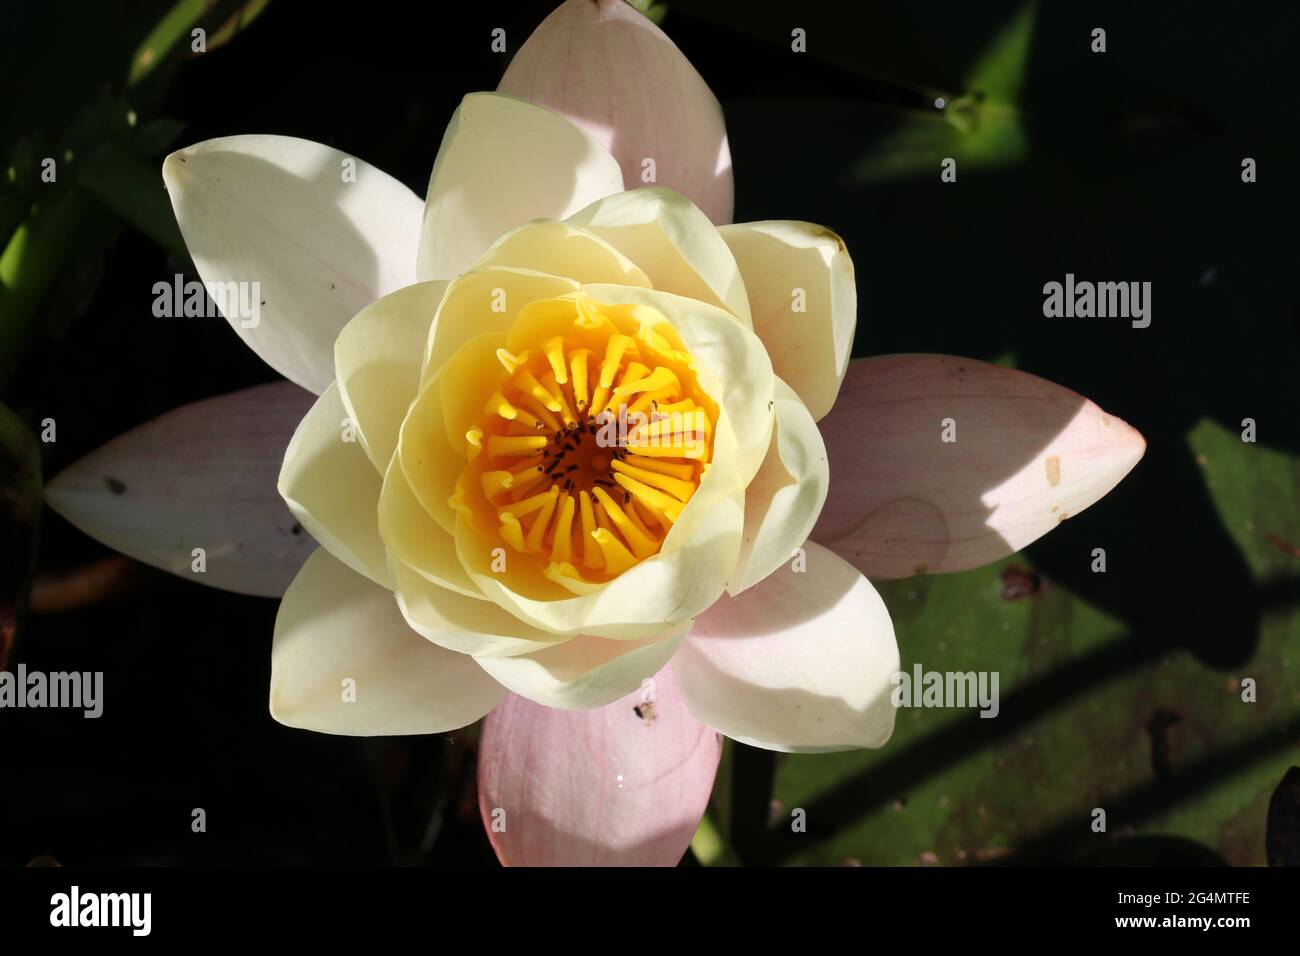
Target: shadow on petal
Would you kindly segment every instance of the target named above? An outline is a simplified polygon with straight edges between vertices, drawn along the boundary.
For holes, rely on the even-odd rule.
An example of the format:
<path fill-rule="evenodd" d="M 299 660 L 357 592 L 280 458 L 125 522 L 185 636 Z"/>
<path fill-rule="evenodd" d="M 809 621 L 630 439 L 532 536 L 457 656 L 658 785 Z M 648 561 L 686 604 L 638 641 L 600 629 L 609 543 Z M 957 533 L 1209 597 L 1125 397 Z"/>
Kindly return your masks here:
<path fill-rule="evenodd" d="M 333 345 L 338 334 L 352 317 L 379 297 L 415 281 L 415 256 L 422 205 L 414 193 L 381 171 L 339 151 L 303 140 L 278 136 L 240 136 L 203 142 L 169 155 L 162 170 L 177 219 L 195 265 L 205 283 L 240 283 L 241 307 L 251 287 L 258 294 L 254 313 L 225 314 L 229 323 L 250 348 L 282 375 L 319 394 L 334 377 Z"/>
<path fill-rule="evenodd" d="M 973 360 L 931 355 L 893 356 L 852 363 L 834 408 L 821 424 L 831 467 L 831 490 L 813 535 L 873 578 L 900 578 L 916 574 L 959 571 L 987 564 L 1016 552 L 1103 497 L 1133 468 L 1147 447 L 1140 433 L 1078 394 L 1031 375 Z"/>
<path fill-rule="evenodd" d="M 731 221 L 733 210 L 733 177 L 731 157 L 721 106 L 693 65 L 661 29 L 622 0 L 569 0 L 550 14 L 520 48 L 501 79 L 499 90 L 563 114 L 605 145 L 621 167 L 627 189 L 649 184 L 667 187 L 688 196 L 718 226 Z"/>

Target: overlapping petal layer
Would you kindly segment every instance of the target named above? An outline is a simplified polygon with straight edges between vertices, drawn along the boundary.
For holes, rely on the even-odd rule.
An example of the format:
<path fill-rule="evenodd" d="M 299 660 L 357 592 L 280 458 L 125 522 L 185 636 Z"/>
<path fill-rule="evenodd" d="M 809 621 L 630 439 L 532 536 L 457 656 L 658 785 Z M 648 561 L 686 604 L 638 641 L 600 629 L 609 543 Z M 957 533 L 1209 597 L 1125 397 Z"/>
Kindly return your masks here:
<path fill-rule="evenodd" d="M 899 653 L 888 611 L 866 578 L 838 556 L 813 542 L 807 542 L 806 565 L 785 565 L 739 597 L 723 597 L 701 616 L 671 664 L 694 716 L 735 740 L 768 749 L 791 752 L 815 752 L 884 745 L 892 732 L 896 713 L 890 700 L 891 678 L 899 668 Z"/>
<path fill-rule="evenodd" d="M 700 209 L 680 194 L 664 188 L 640 188 L 608 196 L 570 215 L 568 223 L 586 228 L 622 252 L 645 273 L 656 290 L 700 300 L 728 311 L 748 327 L 752 327 L 750 304 L 743 278 L 730 248 Z"/>
<path fill-rule="evenodd" d="M 719 232 L 732 251 L 748 292 L 754 328 L 766 347 L 776 373 L 794 389 L 817 421 L 830 411 L 847 369 L 858 316 L 853 264 L 842 239 L 825 227 L 805 222 L 769 221 L 724 226 Z"/>
<path fill-rule="evenodd" d="M 332 382 L 299 424 L 286 451 L 277 489 L 291 510 L 311 535 L 347 566 L 384 587 L 392 588 L 384 545 L 379 536 L 376 519 L 382 479 L 363 451 L 354 424 L 346 413 L 337 385 Z"/>
<path fill-rule="evenodd" d="M 792 557 L 793 553 L 807 538 L 821 511 L 829 485 L 829 468 L 822 436 L 808 409 L 788 385 L 778 377 L 775 381 L 774 401 L 775 421 L 771 443 L 761 466 L 746 489 L 745 528 L 740 558 L 727 590 L 734 596 L 758 583 Z"/>
<path fill-rule="evenodd" d="M 472 657 L 442 648 L 412 631 L 399 612 L 390 592 L 352 571 L 324 550 L 317 550 L 306 563 L 286 593 L 277 615 L 272 655 L 270 708 L 273 718 L 290 726 L 337 734 L 362 736 L 440 733 L 460 728 L 482 717 L 501 700 L 506 691 L 482 670 Z"/>
<path fill-rule="evenodd" d="M 623 181 L 618 164 L 603 146 L 583 130 L 557 114 L 513 97 L 488 92 L 467 95 L 447 126 L 429 181 L 417 263 L 419 280 L 452 279 L 464 271 L 500 236 L 534 218 L 563 219 L 602 197 L 622 191 Z"/>

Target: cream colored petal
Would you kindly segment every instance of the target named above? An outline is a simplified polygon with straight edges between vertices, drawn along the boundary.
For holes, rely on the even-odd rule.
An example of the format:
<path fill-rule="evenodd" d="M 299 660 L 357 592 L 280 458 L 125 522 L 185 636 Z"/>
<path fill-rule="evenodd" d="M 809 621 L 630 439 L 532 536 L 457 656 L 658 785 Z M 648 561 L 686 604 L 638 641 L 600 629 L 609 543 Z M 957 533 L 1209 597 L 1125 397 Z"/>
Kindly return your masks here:
<path fill-rule="evenodd" d="M 778 377 L 775 392 L 776 423 L 767 457 L 746 490 L 745 530 L 740 559 L 727 591 L 734 596 L 753 586 L 793 557 L 793 552 L 805 542 L 824 504 L 829 484 L 829 466 L 822 437 L 808 410 L 789 386 Z"/>
<path fill-rule="evenodd" d="M 443 649 L 409 629 L 390 593 L 355 573 L 321 549 L 312 555 L 286 593 L 277 615 L 272 653 L 270 712 L 276 720 L 289 726 L 336 734 L 364 736 L 440 733 L 458 729 L 481 718 L 501 700 L 505 692 L 470 657 Z"/>
<path fill-rule="evenodd" d="M 440 646 L 462 654 L 506 657 L 540 651 L 565 642 L 569 639 L 542 632 L 525 624 L 492 602 L 466 596 L 438 586 L 394 558 L 391 566 L 395 581 L 398 606 L 410 627 L 425 638 Z"/>
<path fill-rule="evenodd" d="M 809 541 L 805 571 L 783 567 L 737 598 L 723 598 L 697 620 L 695 629 L 674 658 L 672 667 L 695 718 L 742 743 L 785 752 L 811 752 L 882 746 L 892 734 L 896 713 L 890 697 L 901 660 L 888 611 L 866 578 L 829 550 Z"/>
<path fill-rule="evenodd" d="M 479 664 L 508 690 L 548 707 L 570 710 L 599 708 L 637 690 L 662 668 L 677 650 L 692 625 L 689 621 L 671 628 L 666 635 L 638 641 L 614 640 L 581 635 L 554 647 L 519 656 L 493 658 L 479 657 Z"/>
<path fill-rule="evenodd" d="M 466 435 L 481 423 L 490 397 L 497 388 L 504 370 L 497 353 L 506 343 L 506 337 L 497 332 L 489 332 L 472 338 L 445 364 L 429 390 L 437 393 L 438 413 L 443 422 L 446 436 L 451 447 L 462 449 L 461 458 L 466 458 Z M 420 395 L 421 404 L 435 400 L 432 395 Z"/>
<path fill-rule="evenodd" d="M 399 433 L 398 450 L 395 460 L 399 463 L 411 491 L 420 505 L 448 534 L 455 533 L 455 514 L 448 501 L 454 490 L 456 481 L 465 464 L 464 454 L 449 443 L 439 396 L 438 380 L 434 379 L 421 392 L 412 405 Z"/>
<path fill-rule="evenodd" d="M 699 301 L 655 290 L 592 284 L 583 288 L 593 299 L 610 304 L 630 303 L 649 306 L 660 312 L 675 326 L 699 365 L 701 383 L 718 404 L 730 422 L 738 442 L 738 463 L 743 482 L 748 484 L 766 456 L 772 431 L 774 382 L 771 363 L 762 343 L 752 331 L 728 319 L 727 313 Z"/>
<path fill-rule="evenodd" d="M 498 239 L 473 266 L 475 271 L 499 267 L 522 269 L 569 278 L 581 283 L 608 283 L 651 287 L 651 281 L 640 268 L 613 246 L 589 230 L 572 224 L 555 220 L 537 220 L 526 224 Z"/>
<path fill-rule="evenodd" d="M 485 600 L 462 566 L 456 554 L 454 538 L 420 503 L 411 490 L 398 458 L 394 456 L 385 475 L 378 505 L 378 532 L 392 559 L 410 569 L 435 585 L 474 599 Z"/>
<path fill-rule="evenodd" d="M 575 291 L 580 287 L 576 281 L 566 277 L 543 274 L 530 270 L 502 267 L 495 267 L 467 273 L 451 283 L 435 317 L 426 348 L 421 379 L 422 386 L 436 375 L 451 356 L 471 339 L 487 332 L 507 332 L 519 311 L 534 301 L 551 298 Z"/>
<path fill-rule="evenodd" d="M 733 254 L 709 218 L 682 195 L 664 188 L 642 188 L 606 197 L 569 217 L 569 223 L 583 226 L 615 246 L 644 271 L 656 289 L 699 300 L 726 310 L 752 328 L 750 305 L 745 284 Z"/>
<path fill-rule="evenodd" d="M 794 389 L 817 421 L 832 407 L 848 365 L 857 319 L 857 304 L 853 264 L 842 238 L 824 227 L 809 223 L 789 221 L 766 221 L 725 226 L 718 230 L 735 257 L 748 292 L 754 329 L 766 346 L 776 373 Z"/>
<path fill-rule="evenodd" d="M 333 344 L 341 328 L 368 303 L 415 281 L 415 258 L 423 206 L 419 198 L 397 180 L 343 152 L 309 141 L 284 136 L 250 135 L 208 140 L 170 154 L 163 165 L 163 179 L 190 254 L 203 280 L 229 290 L 228 283 L 241 283 L 238 309 L 227 292 L 226 318 L 245 343 L 280 374 L 318 394 L 334 379 Z"/>
<path fill-rule="evenodd" d="M 287 448 L 278 483 L 279 492 L 301 524 L 324 547 L 352 569 L 384 587 L 392 589 L 384 546 L 378 534 L 377 511 L 381 480 L 362 450 L 335 383 L 330 384 L 301 422 Z"/>
<path fill-rule="evenodd" d="M 468 269 L 499 236 L 522 224 L 536 218 L 563 219 L 598 199 L 624 189 L 619 165 L 602 145 L 582 129 L 557 114 L 513 97 L 492 93 L 474 93 L 465 97 L 447 126 L 429 181 L 417 265 L 420 280 L 453 278 Z"/>
<path fill-rule="evenodd" d="M 386 469 L 396 447 L 400 426 L 419 386 L 422 357 L 432 323 L 448 283 L 437 281 L 412 285 L 379 299 L 358 313 L 341 332 L 334 346 L 335 368 L 343 404 L 358 428 L 360 441 L 375 468 L 382 474 Z"/>

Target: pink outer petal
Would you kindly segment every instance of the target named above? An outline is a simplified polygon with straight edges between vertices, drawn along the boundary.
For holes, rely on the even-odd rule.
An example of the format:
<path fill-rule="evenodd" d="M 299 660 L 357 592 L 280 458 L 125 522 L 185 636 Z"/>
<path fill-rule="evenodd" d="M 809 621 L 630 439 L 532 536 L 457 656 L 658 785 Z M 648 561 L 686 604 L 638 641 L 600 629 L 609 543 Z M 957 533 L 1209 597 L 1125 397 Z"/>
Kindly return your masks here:
<path fill-rule="evenodd" d="M 717 225 L 730 223 L 733 210 L 733 183 L 730 153 L 721 109 L 711 90 L 683 54 L 658 27 L 622 0 L 568 0 L 548 16 L 515 55 L 498 86 L 499 92 L 514 95 L 567 116 L 607 147 L 620 165 L 628 189 L 654 184 L 673 189 L 690 198 Z M 645 159 L 654 159 L 654 180 L 645 179 Z"/>
<path fill-rule="evenodd" d="M 721 736 L 695 720 L 686 706 L 670 668 L 665 668 L 636 692 L 600 709 L 573 711 L 552 710 L 511 694 L 486 717 L 480 750 L 478 777 L 480 811 L 490 839 L 503 866 L 674 866 L 680 861 L 706 808 L 721 752 Z"/>
<path fill-rule="evenodd" d="M 315 400 L 312 394 L 288 381 L 255 387 L 179 407 L 118 437 L 68 467 L 46 486 L 46 499 L 51 508 L 93 538 L 133 558 L 203 584 L 247 594 L 279 597 L 317 544 L 298 524 L 275 488 L 285 449 L 296 427 Z M 194 548 L 204 548 L 207 569 L 200 574 L 192 569 Z"/>
<path fill-rule="evenodd" d="M 920 573 L 961 571 L 996 561 L 1024 547 L 1109 493 L 1142 457 L 1147 443 L 1135 429 L 1076 393 L 1032 375 L 973 360 L 933 355 L 902 355 L 852 362 L 832 412 L 820 423 L 830 462 L 830 492 L 812 538 L 830 547 L 869 577 L 898 578 Z M 945 420 L 954 422 L 956 441 L 943 441 Z"/>

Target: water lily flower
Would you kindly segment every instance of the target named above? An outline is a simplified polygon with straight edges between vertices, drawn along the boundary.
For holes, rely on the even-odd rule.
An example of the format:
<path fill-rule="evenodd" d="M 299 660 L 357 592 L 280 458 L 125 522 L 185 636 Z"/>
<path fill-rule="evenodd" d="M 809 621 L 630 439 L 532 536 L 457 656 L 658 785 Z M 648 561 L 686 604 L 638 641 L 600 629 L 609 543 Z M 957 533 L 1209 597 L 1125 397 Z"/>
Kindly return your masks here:
<path fill-rule="evenodd" d="M 498 856 L 507 864 L 669 864 L 679 861 L 705 809 L 720 755 L 720 735 L 770 750 L 809 752 L 884 745 L 895 723 L 889 692 L 901 658 L 889 614 L 867 578 L 962 570 L 1003 558 L 1098 500 L 1134 466 L 1145 446 L 1138 432 L 1068 390 L 1015 370 L 935 355 L 849 361 L 857 316 L 853 265 L 842 239 L 825 227 L 794 221 L 716 225 L 696 202 L 664 186 L 626 189 L 625 166 L 589 130 L 551 110 L 499 92 L 467 95 L 448 126 L 423 201 L 380 171 L 325 146 L 279 136 L 238 136 L 195 144 L 168 157 L 163 175 L 189 249 L 205 282 L 261 282 L 261 321 L 230 324 L 288 382 L 187 406 L 112 442 L 59 476 L 47 489 L 53 507 L 88 533 L 141 560 L 233 590 L 283 596 L 273 636 L 270 711 L 283 724 L 342 735 L 451 732 L 485 717 L 478 765 L 481 812 Z M 558 23 L 582 22 L 565 8 L 536 37 L 537 88 L 568 89 L 550 66 Z"/>

